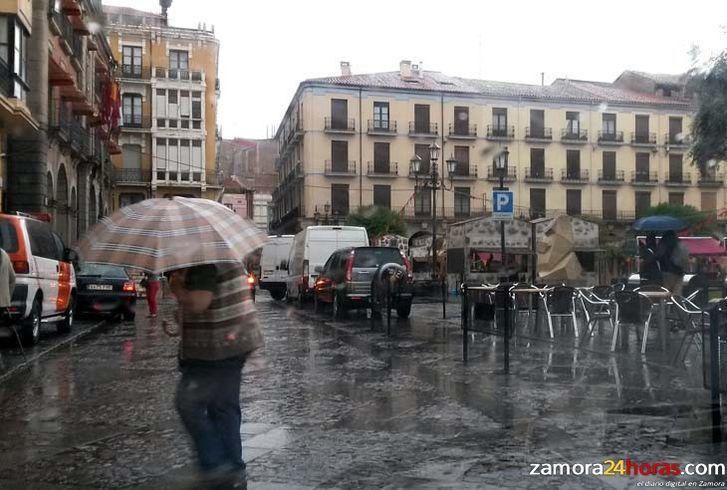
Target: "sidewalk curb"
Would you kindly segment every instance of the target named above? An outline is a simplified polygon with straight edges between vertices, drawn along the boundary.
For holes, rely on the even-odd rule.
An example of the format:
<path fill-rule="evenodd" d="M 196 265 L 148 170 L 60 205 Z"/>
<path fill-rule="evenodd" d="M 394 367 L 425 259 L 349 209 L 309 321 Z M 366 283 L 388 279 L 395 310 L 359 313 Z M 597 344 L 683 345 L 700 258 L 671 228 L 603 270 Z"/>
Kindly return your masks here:
<path fill-rule="evenodd" d="M 15 366 L 6 372 L 0 375 L 0 385 L 20 371 L 28 367 L 34 362 L 60 348 L 72 343 L 93 332 L 108 322 L 105 320 L 100 320 L 83 331 L 77 333 L 50 347 L 36 354 L 32 357 L 29 357 L 21 363 Z"/>

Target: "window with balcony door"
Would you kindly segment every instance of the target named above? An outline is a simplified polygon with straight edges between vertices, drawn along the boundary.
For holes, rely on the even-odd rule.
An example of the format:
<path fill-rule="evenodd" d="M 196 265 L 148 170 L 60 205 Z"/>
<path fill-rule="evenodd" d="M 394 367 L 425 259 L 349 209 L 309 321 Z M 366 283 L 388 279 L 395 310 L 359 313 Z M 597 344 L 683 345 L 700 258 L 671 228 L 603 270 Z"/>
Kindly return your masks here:
<path fill-rule="evenodd" d="M 416 144 L 415 147 L 415 153 L 421 160 L 421 165 L 420 174 L 428 174 L 430 171 L 430 154 L 429 145 L 425 144 Z"/>
<path fill-rule="evenodd" d="M 701 211 L 706 212 L 716 212 L 717 198 L 717 193 L 710 191 L 706 191 L 701 193 L 700 199 Z"/>
<path fill-rule="evenodd" d="M 349 212 L 349 184 L 331 184 L 331 194 L 330 198 L 331 206 L 331 210 L 334 215 L 343 216 L 347 216 Z"/>
<path fill-rule="evenodd" d="M 492 136 L 499 137 L 507 137 L 507 108 L 492 108 Z"/>
<path fill-rule="evenodd" d="M 335 141 L 331 141 L 331 171 L 341 173 L 347 173 L 349 168 L 348 157 L 348 141 Z"/>
<path fill-rule="evenodd" d="M 546 190 L 544 189 L 530 188 L 530 214 L 531 218 L 545 217 L 546 205 Z"/>
<path fill-rule="evenodd" d="M 669 154 L 669 182 L 681 183 L 684 179 L 683 172 L 683 160 L 681 154 Z"/>
<path fill-rule="evenodd" d="M 142 76 L 142 48 L 138 46 L 122 46 L 122 73 L 124 76 L 137 78 Z"/>
<path fill-rule="evenodd" d="M 373 205 L 381 208 L 391 209 L 391 185 L 373 185 Z"/>
<path fill-rule="evenodd" d="M 156 89 L 155 98 L 155 109 L 157 121 L 157 127 L 163 128 L 166 127 L 167 108 L 167 104 L 166 89 Z"/>
<path fill-rule="evenodd" d="M 469 107 L 454 107 L 454 133 L 458 135 L 467 135 L 470 133 L 469 124 Z"/>
<path fill-rule="evenodd" d="M 575 139 L 579 138 L 580 131 L 580 127 L 579 112 L 566 112 L 566 129 L 567 137 L 573 138 Z"/>
<path fill-rule="evenodd" d="M 530 110 L 530 136 L 534 138 L 545 138 L 544 117 L 544 110 L 536 110 L 532 109 L 534 110 Z"/>
<path fill-rule="evenodd" d="M 602 128 L 603 136 L 606 137 L 615 138 L 617 129 L 616 122 L 616 114 L 603 113 L 602 118 Z"/>
<path fill-rule="evenodd" d="M 188 62 L 189 60 L 189 55 L 188 51 L 182 50 L 169 50 L 169 70 L 184 71 L 188 70 L 189 66 Z"/>
<path fill-rule="evenodd" d="M 580 157 L 580 150 L 567 150 L 566 158 L 567 160 L 566 164 L 567 166 L 566 170 L 567 178 L 570 180 L 581 180 Z"/>
<path fill-rule="evenodd" d="M 421 188 L 416 190 L 414 198 L 415 206 L 415 216 L 427 216 L 431 215 L 431 189 L 427 188 Z"/>
<path fill-rule="evenodd" d="M 0 85 L 0 92 L 9 97 L 14 97 L 26 102 L 28 89 L 27 82 L 27 49 L 28 33 L 14 16 L 0 15 L 0 77 L 5 82 Z"/>
<path fill-rule="evenodd" d="M 139 94 L 123 94 L 123 101 L 122 109 L 123 113 L 123 125 L 126 127 L 134 127 L 138 128 L 142 127 L 142 96 Z"/>
<path fill-rule="evenodd" d="M 530 176 L 537 178 L 545 178 L 545 167 L 544 148 L 531 148 L 530 153 Z"/>
<path fill-rule="evenodd" d="M 616 152 L 610 151 L 604 151 L 602 155 L 602 179 L 608 181 L 615 181 L 617 176 L 616 167 Z"/>
<path fill-rule="evenodd" d="M 166 138 L 156 138 L 155 143 L 155 166 L 157 173 L 157 180 L 165 180 L 164 174 L 165 174 L 167 167 L 167 142 Z"/>
<path fill-rule="evenodd" d="M 679 144 L 683 143 L 684 139 L 682 123 L 682 117 L 669 117 L 669 144 Z"/>
<path fill-rule="evenodd" d="M 646 143 L 650 142 L 649 129 L 649 116 L 645 115 L 635 115 L 635 142 Z"/>
<path fill-rule="evenodd" d="M 343 99 L 331 99 L 331 129 L 348 129 L 348 121 L 347 100 Z"/>
<path fill-rule="evenodd" d="M 192 129 L 201 129 L 202 109 L 202 93 L 199 91 L 192 91 L 191 94 L 191 109 L 192 125 Z"/>
<path fill-rule="evenodd" d="M 470 195 L 470 187 L 454 187 L 454 217 L 469 217 L 471 212 L 470 205 L 471 200 Z"/>
<path fill-rule="evenodd" d="M 122 147 L 122 163 L 123 167 L 121 170 L 122 180 L 126 182 L 141 182 L 142 180 L 141 160 L 142 150 L 140 145 L 124 144 Z"/>
<path fill-rule="evenodd" d="M 389 143 L 374 143 L 374 172 L 378 174 L 390 174 L 390 147 Z"/>
<path fill-rule="evenodd" d="M 635 180 L 641 182 L 646 182 L 650 181 L 650 157 L 649 153 L 642 152 L 640 153 L 636 153 L 635 172 Z"/>
<path fill-rule="evenodd" d="M 470 175 L 470 146 L 454 146 L 454 157 L 457 162 L 454 175 L 461 176 L 466 176 Z"/>
<path fill-rule="evenodd" d="M 582 211 L 581 206 L 581 189 L 566 189 L 566 213 L 571 216 L 575 216 L 580 215 Z"/>
<path fill-rule="evenodd" d="M 414 108 L 414 120 L 415 132 L 422 134 L 427 134 L 431 132 L 430 119 L 430 105 L 416 104 Z"/>
<path fill-rule="evenodd" d="M 374 129 L 388 131 L 390 127 L 389 122 L 389 103 L 385 102 L 374 102 L 373 112 L 374 118 L 373 120 L 374 124 Z"/>
<path fill-rule="evenodd" d="M 683 205 L 684 203 L 684 193 L 682 192 L 670 192 L 668 195 L 668 200 L 669 204 Z"/>
<path fill-rule="evenodd" d="M 645 211 L 651 207 L 651 192 L 635 192 L 635 214 L 636 218 L 640 218 L 644 215 Z"/>
<path fill-rule="evenodd" d="M 603 190 L 602 193 L 602 209 L 603 219 L 608 220 L 617 220 L 617 191 L 613 190 Z"/>

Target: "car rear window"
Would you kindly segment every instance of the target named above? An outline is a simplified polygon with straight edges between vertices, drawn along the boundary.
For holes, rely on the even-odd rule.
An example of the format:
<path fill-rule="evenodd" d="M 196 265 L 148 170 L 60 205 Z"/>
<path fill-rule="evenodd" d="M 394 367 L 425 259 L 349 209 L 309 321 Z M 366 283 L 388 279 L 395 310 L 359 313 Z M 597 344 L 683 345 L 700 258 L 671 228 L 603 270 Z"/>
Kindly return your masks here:
<path fill-rule="evenodd" d="M 97 276 L 128 279 L 128 276 L 123 268 L 115 266 L 91 263 L 85 263 L 79 275 L 92 276 Z"/>
<path fill-rule="evenodd" d="M 382 265 L 389 263 L 404 265 L 404 261 L 398 248 L 380 247 L 382 248 L 360 248 L 355 250 L 354 255 L 354 267 L 372 268 L 374 267 L 378 268 Z"/>
<path fill-rule="evenodd" d="M 0 220 L 0 247 L 8 253 L 14 253 L 18 251 L 18 237 L 15 228 L 11 222 L 6 220 Z"/>

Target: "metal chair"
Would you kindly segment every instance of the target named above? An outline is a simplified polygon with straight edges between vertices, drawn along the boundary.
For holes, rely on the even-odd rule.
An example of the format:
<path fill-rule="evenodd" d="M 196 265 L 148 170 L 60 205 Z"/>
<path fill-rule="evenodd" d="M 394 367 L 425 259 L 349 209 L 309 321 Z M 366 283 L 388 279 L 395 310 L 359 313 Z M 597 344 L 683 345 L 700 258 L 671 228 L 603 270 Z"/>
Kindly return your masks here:
<path fill-rule="evenodd" d="M 575 300 L 577 293 L 573 287 L 565 286 L 556 286 L 544 293 L 543 297 L 546 316 L 547 316 L 550 333 L 550 337 L 554 339 L 553 322 L 553 317 L 562 318 L 566 317 L 571 319 L 573 323 L 574 335 L 577 339 L 579 335 L 576 316 L 576 309 Z"/>
<path fill-rule="evenodd" d="M 514 290 L 519 289 L 527 289 L 534 288 L 534 286 L 528 283 L 515 283 L 510 289 L 511 302 L 515 320 L 523 313 L 527 314 L 527 321 L 530 322 L 531 313 L 533 312 L 532 298 L 530 293 L 519 293 Z"/>
<path fill-rule="evenodd" d="M 590 293 L 595 296 L 598 301 L 604 301 L 609 299 L 615 290 L 613 286 L 607 285 L 597 285 L 590 288 Z"/>
<path fill-rule="evenodd" d="M 679 324 L 684 327 L 684 333 L 673 360 L 673 364 L 677 364 L 677 362 L 684 362 L 688 353 L 691 344 L 694 343 L 697 349 L 701 349 L 701 336 L 703 333 L 703 325 L 709 325 L 710 320 L 708 312 L 700 310 L 698 306 L 688 299 L 680 296 L 674 296 L 671 303 L 676 314 L 680 321 Z M 678 360 L 681 356 L 681 361 Z"/>
<path fill-rule="evenodd" d="M 598 322 L 604 320 L 608 321 L 613 331 L 615 328 L 613 320 L 613 305 L 611 299 L 603 299 L 594 293 L 593 290 L 581 290 L 579 293 L 579 300 L 585 316 L 586 322 L 586 329 L 581 342 L 581 346 L 592 334 L 593 330 Z"/>
<path fill-rule="evenodd" d="M 627 291 L 617 291 L 614 293 L 615 309 L 615 326 L 612 339 L 611 352 L 615 351 L 618 337 L 622 324 L 628 324 L 636 326 L 643 325 L 642 335 L 643 339 L 641 352 L 644 354 L 646 349 L 646 343 L 648 336 L 648 330 L 654 308 L 654 304 L 647 297 L 642 295 L 635 291 Z M 638 329 L 637 332 L 637 341 L 638 339 Z"/>

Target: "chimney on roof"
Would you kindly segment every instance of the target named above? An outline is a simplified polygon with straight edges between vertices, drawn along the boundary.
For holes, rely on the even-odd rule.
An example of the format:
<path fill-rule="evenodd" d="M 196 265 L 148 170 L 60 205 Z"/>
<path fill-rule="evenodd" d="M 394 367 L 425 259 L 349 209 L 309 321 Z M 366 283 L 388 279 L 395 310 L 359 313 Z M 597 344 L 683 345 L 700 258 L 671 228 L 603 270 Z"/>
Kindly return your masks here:
<path fill-rule="evenodd" d="M 411 78 L 412 76 L 412 65 L 410 60 L 402 60 L 400 63 L 400 77 L 403 78 Z"/>
<path fill-rule="evenodd" d="M 167 12 L 172 3 L 172 0 L 159 0 L 160 5 L 162 9 L 161 15 L 162 15 L 164 26 L 168 25 L 168 17 Z"/>
<path fill-rule="evenodd" d="M 341 76 L 350 76 L 352 75 L 350 62 L 346 61 L 341 61 L 340 64 Z"/>
<path fill-rule="evenodd" d="M 423 75 L 423 65 L 421 61 L 417 64 L 412 64 L 411 67 L 411 76 L 414 78 L 421 78 Z"/>

